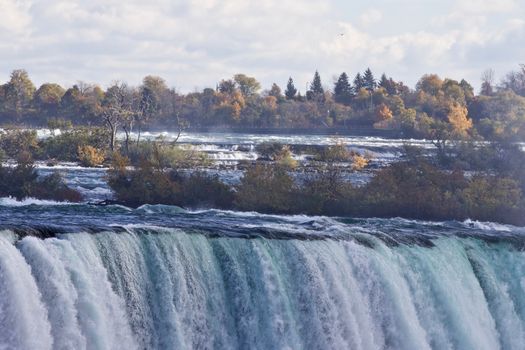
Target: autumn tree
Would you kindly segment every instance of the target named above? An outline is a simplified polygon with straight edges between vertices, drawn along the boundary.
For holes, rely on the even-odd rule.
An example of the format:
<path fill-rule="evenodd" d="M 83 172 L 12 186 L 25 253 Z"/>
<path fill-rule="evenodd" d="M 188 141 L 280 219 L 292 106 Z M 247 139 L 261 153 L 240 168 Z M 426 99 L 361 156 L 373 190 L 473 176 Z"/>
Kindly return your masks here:
<path fill-rule="evenodd" d="M 467 108 L 458 104 L 453 104 L 450 108 L 448 115 L 448 121 L 452 127 L 452 131 L 453 135 L 456 135 L 461 137 L 465 137 L 468 135 L 468 131 L 472 128 L 473 124 L 472 125 L 472 120 L 468 118 L 468 112 Z"/>
<path fill-rule="evenodd" d="M 34 105 L 40 112 L 49 116 L 57 116 L 53 114 L 57 113 L 60 106 L 61 100 L 65 93 L 65 90 L 59 85 L 50 83 L 46 83 L 42 85 L 36 90 L 33 101 Z"/>
<path fill-rule="evenodd" d="M 376 116 L 376 122 L 379 123 L 385 122 L 390 120 L 393 118 L 393 114 L 389 107 L 385 104 L 384 103 L 379 105 L 376 109 L 375 118 Z"/>
<path fill-rule="evenodd" d="M 256 94 L 260 90 L 261 86 L 259 82 L 253 77 L 250 77 L 244 74 L 236 74 L 233 79 L 241 93 L 242 93 L 244 97 L 250 97 Z"/>
<path fill-rule="evenodd" d="M 430 75 L 425 75 L 420 79 L 416 85 L 416 91 L 421 91 L 434 96 L 438 94 L 438 93 L 442 88 L 444 82 L 443 81 L 438 75 L 434 74 L 428 74 Z"/>
<path fill-rule="evenodd" d="M 282 102 L 284 99 L 281 89 L 276 83 L 273 83 L 271 88 L 268 92 L 268 96 L 272 96 L 275 97 L 276 100 Z"/>
<path fill-rule="evenodd" d="M 24 110 L 30 106 L 35 91 L 35 87 L 30 79 L 28 74 L 25 70 L 19 69 L 20 70 L 15 70 L 11 73 L 10 80 L 5 86 L 5 104 L 8 110 L 15 114 L 16 119 L 20 119 Z"/>

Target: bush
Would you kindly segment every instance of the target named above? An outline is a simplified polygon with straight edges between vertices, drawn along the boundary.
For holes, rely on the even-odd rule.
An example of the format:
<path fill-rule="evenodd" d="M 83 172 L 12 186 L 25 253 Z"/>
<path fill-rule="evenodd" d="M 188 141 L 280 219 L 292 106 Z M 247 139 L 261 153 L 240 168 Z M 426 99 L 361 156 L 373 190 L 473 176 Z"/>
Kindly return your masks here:
<path fill-rule="evenodd" d="M 80 128 L 78 129 L 74 129 L 46 139 L 40 142 L 42 150 L 41 158 L 46 159 L 56 159 L 62 161 L 78 161 L 78 150 L 86 146 L 90 146 L 102 152 L 107 151 L 108 139 L 109 137 L 107 133 L 104 129 L 96 128 Z"/>
<path fill-rule="evenodd" d="M 214 208 L 225 209 L 229 209 L 233 208 L 234 197 L 234 193 L 231 187 L 225 184 L 219 179 L 218 175 L 210 176 L 202 172 L 195 172 L 188 176 L 184 176 L 180 179 L 181 195 L 181 206 Z"/>
<path fill-rule="evenodd" d="M 293 206 L 293 196 L 296 190 L 295 184 L 287 169 L 279 165 L 271 164 L 256 164 L 248 168 L 241 180 L 241 182 L 237 189 L 235 204 L 242 210 L 255 211 L 274 213 L 288 213 L 292 212 Z"/>
<path fill-rule="evenodd" d="M 108 174 L 108 183 L 115 193 L 117 200 L 134 207 L 144 204 L 162 204 L 194 207 L 203 205 L 227 209 L 232 207 L 234 197 L 232 189 L 220 181 L 218 176 L 209 176 L 204 173 L 198 172 L 188 175 L 181 174 L 175 170 L 160 169 L 154 164 L 145 160 L 135 169 L 127 168 L 128 160 L 120 155 L 115 153 L 113 164 Z"/>
<path fill-rule="evenodd" d="M 162 169 L 173 168 L 192 168 L 204 166 L 210 162 L 205 153 L 197 151 L 189 146 L 185 147 L 183 146 L 167 144 L 161 141 L 148 141 L 135 144 L 129 146 L 129 154 L 127 155 L 131 164 L 135 165 L 139 164 L 145 160 L 147 160 L 153 163 L 155 167 Z"/>
<path fill-rule="evenodd" d="M 78 159 L 83 166 L 88 167 L 94 167 L 99 166 L 103 163 L 105 159 L 105 155 L 104 151 L 97 149 L 94 147 L 88 145 L 86 146 L 78 146 Z"/>
<path fill-rule="evenodd" d="M 7 156 L 13 159 L 17 159 L 18 155 L 22 152 L 26 152 L 30 153 L 33 157 L 37 157 L 41 151 L 38 140 L 37 132 L 33 130 L 9 130 L 1 135 L 0 140 L 0 146 Z"/>
<path fill-rule="evenodd" d="M 14 168 L 5 168 L 0 166 L 0 196 L 7 196 L 14 197 L 19 200 L 29 197 L 60 201 L 78 202 L 82 200 L 80 193 L 68 187 L 65 183 L 62 177 L 58 173 L 54 173 L 45 177 L 39 177 L 28 153 L 23 151 L 19 156 L 19 160 L 18 165 Z"/>

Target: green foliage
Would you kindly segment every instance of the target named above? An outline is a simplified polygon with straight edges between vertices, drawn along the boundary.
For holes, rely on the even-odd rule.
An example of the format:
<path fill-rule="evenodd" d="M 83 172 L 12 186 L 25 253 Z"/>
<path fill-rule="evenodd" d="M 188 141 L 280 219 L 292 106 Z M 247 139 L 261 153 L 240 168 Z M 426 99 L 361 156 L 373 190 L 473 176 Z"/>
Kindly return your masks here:
<path fill-rule="evenodd" d="M 324 89 L 321 82 L 321 78 L 317 70 L 315 73 L 309 89 L 307 92 L 307 99 L 316 102 L 324 102 L 325 98 L 324 93 Z"/>
<path fill-rule="evenodd" d="M 146 161 L 150 162 L 154 166 L 159 169 L 178 168 L 190 168 L 195 169 L 209 164 L 209 159 L 205 153 L 197 151 L 192 146 L 176 145 L 167 143 L 162 140 L 156 141 L 149 141 L 138 143 L 140 144 L 135 143 L 130 146 L 128 156 L 131 162 L 131 164 L 136 165 Z"/>
<path fill-rule="evenodd" d="M 30 154 L 34 157 L 40 154 L 41 150 L 37 136 L 36 131 L 32 130 L 8 130 L 0 135 L 0 146 L 4 153 L 10 158 L 17 159 L 22 152 L 26 152 Z"/>
<path fill-rule="evenodd" d="M 365 88 L 365 83 L 363 78 L 361 74 L 359 73 L 357 73 L 355 77 L 353 82 L 354 84 L 354 91 L 358 92 L 359 91 L 364 88 Z"/>
<path fill-rule="evenodd" d="M 186 176 L 177 176 L 180 182 L 181 192 L 181 205 L 194 208 L 198 207 L 211 208 L 232 209 L 235 196 L 232 188 L 224 183 L 219 179 L 218 175 L 210 176 L 202 172 L 194 172 Z"/>
<path fill-rule="evenodd" d="M 373 91 L 376 89 L 377 85 L 377 83 L 373 74 L 369 67 L 364 73 L 363 78 L 363 87 L 369 91 Z"/>
<path fill-rule="evenodd" d="M 341 103 L 346 104 L 350 103 L 353 96 L 353 91 L 347 75 L 344 71 L 339 77 L 337 81 L 334 86 L 334 97 L 335 101 Z"/>
<path fill-rule="evenodd" d="M 29 78 L 28 74 L 25 70 L 19 69 L 20 70 L 15 70 L 11 73 L 10 80 L 4 87 L 5 100 L 4 103 L 6 110 L 10 112 L 13 117 L 17 120 L 19 120 L 24 110 L 29 108 L 35 91 L 35 87 Z"/>
<path fill-rule="evenodd" d="M 290 77 L 288 81 L 287 86 L 285 91 L 285 95 L 287 100 L 291 100 L 295 99 L 297 92 L 297 90 L 295 86 L 292 78 Z"/>
<path fill-rule="evenodd" d="M 37 89 L 34 95 L 33 103 L 37 109 L 47 112 L 45 113 L 52 116 L 56 115 L 60 107 L 61 100 L 65 93 L 65 90 L 58 84 L 47 83 L 42 85 Z"/>
<path fill-rule="evenodd" d="M 33 164 L 30 154 L 26 152 L 23 152 L 18 155 L 18 163 L 16 167 L 10 168 L 0 166 L 0 196 L 5 197 L 13 197 L 19 200 L 29 197 L 60 201 L 78 202 L 82 199 L 80 193 L 68 187 L 59 173 L 54 173 L 45 177 L 39 177 Z"/>
<path fill-rule="evenodd" d="M 39 142 L 41 150 L 39 158 L 44 159 L 54 159 L 62 161 L 77 161 L 78 157 L 78 150 L 88 146 L 92 147 L 102 152 L 106 152 L 109 136 L 105 129 L 97 128 L 79 128 L 65 131 L 58 135 L 50 137 Z"/>

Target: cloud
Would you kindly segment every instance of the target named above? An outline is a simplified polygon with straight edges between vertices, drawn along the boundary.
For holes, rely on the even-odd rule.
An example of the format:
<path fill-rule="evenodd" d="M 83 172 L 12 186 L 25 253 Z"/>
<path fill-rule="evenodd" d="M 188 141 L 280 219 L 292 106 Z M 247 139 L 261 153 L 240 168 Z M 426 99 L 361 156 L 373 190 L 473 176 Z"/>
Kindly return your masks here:
<path fill-rule="evenodd" d="M 360 22 L 365 26 L 367 26 L 378 23 L 382 20 L 383 16 L 382 12 L 376 9 L 372 8 L 367 10 L 360 16 Z"/>
<path fill-rule="evenodd" d="M 433 71 L 444 75 L 455 74 L 477 80 L 481 71 L 488 67 L 512 69 L 525 54 L 520 42 L 525 42 L 523 6 L 512 0 L 498 2 L 497 16 L 490 16 L 486 8 L 495 8 L 492 0 L 460 0 L 441 5 L 439 15 L 422 7 L 411 7 L 413 21 L 403 21 L 407 11 L 392 0 L 375 0 L 372 7 L 361 12 L 349 10 L 345 0 L 269 0 L 256 2 L 237 0 L 153 0 L 147 3 L 141 0 L 38 0 L 0 0 L 0 80 L 6 80 L 12 68 L 26 68 L 35 82 L 55 81 L 68 86 L 79 80 L 108 84 L 114 79 L 138 85 L 144 75 L 160 74 L 172 85 L 183 91 L 212 86 L 219 80 L 240 72 L 256 76 L 266 88 L 274 82 L 284 85 L 290 75 L 303 87 L 317 68 L 325 79 L 344 71 L 353 74 L 370 66 L 378 75 L 383 71 L 412 85 L 424 73 Z"/>
<path fill-rule="evenodd" d="M 22 1 L 0 0 L 0 38 L 4 39 L 8 37 L 8 35 L 19 34 L 23 34 L 28 28 L 32 18 L 27 14 L 30 5 L 28 2 Z"/>

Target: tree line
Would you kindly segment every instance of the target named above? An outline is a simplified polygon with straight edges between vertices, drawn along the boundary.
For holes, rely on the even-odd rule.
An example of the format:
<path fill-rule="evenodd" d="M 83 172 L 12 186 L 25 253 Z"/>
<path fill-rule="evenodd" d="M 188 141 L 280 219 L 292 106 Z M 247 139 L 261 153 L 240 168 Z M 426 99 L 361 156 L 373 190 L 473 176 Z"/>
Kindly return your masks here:
<path fill-rule="evenodd" d="M 116 132 L 123 131 L 126 135 L 126 148 L 133 131 L 139 135 L 145 129 L 159 128 L 168 129 L 215 127 L 234 127 L 250 129 L 265 128 L 300 128 L 304 129 L 327 128 L 350 129 L 354 128 L 394 130 L 407 137 L 422 137 L 435 139 L 464 138 L 499 140 L 525 140 L 525 65 L 518 70 L 508 73 L 498 85 L 494 81 L 494 73 L 490 70 L 483 73 L 481 88 L 478 94 L 466 80 L 443 79 L 434 74 L 423 75 L 413 89 L 383 73 L 378 80 L 369 68 L 351 79 L 347 73 L 340 73 L 330 90 L 322 81 L 321 75 L 316 71 L 305 95 L 301 94 L 292 77 L 289 78 L 284 91 L 275 83 L 265 91 L 255 77 L 239 74 L 221 81 L 214 87 L 184 94 L 168 87 L 165 80 L 157 76 L 146 76 L 140 86 L 134 87 L 118 81 L 104 90 L 99 85 L 80 83 L 66 89 L 55 83 L 46 83 L 36 88 L 25 70 L 13 70 L 8 82 L 0 86 L 0 124 L 7 125 L 65 127 L 72 125 L 84 125 L 104 126 L 111 135 L 110 147 L 114 149 Z"/>

